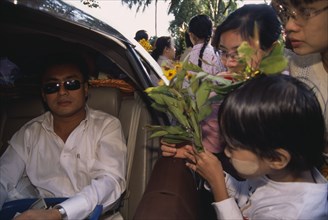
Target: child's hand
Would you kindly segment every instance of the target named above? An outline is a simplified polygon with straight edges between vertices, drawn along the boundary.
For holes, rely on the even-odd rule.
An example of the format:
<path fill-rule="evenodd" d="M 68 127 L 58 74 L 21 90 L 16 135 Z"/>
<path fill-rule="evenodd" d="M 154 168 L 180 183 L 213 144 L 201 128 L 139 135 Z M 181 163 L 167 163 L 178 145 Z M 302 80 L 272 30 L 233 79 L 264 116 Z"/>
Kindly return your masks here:
<path fill-rule="evenodd" d="M 189 150 L 185 153 L 185 157 L 190 160 L 186 164 L 188 167 L 200 174 L 203 178 L 207 180 L 210 185 L 214 182 L 218 180 L 218 178 L 224 178 L 223 170 L 221 162 L 218 159 L 215 155 L 210 152 L 206 151 L 204 152 L 198 153 L 190 146 L 191 147 L 186 149 Z"/>
<path fill-rule="evenodd" d="M 170 144 L 163 141 L 161 141 L 162 146 L 161 144 L 162 155 L 165 157 L 183 158 L 187 158 L 185 157 L 185 153 L 187 150 L 187 146 L 189 146 L 190 145 L 185 145 L 181 147 L 177 148 L 176 145 L 177 144 Z"/>
<path fill-rule="evenodd" d="M 214 196 L 214 200 L 218 202 L 229 198 L 225 183 L 225 179 L 223 170 L 222 165 L 218 158 L 212 153 L 205 150 L 205 152 L 198 153 L 192 148 L 188 148 L 188 152 L 185 153 L 186 158 L 191 161 L 186 163 L 187 166 L 201 175 L 205 179 L 206 179 L 210 186 Z"/>

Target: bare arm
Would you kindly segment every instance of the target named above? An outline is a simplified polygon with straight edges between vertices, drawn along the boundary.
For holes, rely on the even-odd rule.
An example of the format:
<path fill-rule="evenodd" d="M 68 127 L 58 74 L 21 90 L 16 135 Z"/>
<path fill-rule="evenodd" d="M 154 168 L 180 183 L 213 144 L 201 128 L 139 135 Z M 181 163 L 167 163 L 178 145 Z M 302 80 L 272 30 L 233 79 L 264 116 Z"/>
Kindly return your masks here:
<path fill-rule="evenodd" d="M 15 218 L 13 219 L 16 220 L 24 220 L 28 219 L 39 220 L 45 220 L 43 219 L 52 220 L 60 220 L 61 218 L 61 216 L 58 210 L 56 209 L 42 210 L 36 209 L 38 210 L 29 210 L 24 212 Z"/>

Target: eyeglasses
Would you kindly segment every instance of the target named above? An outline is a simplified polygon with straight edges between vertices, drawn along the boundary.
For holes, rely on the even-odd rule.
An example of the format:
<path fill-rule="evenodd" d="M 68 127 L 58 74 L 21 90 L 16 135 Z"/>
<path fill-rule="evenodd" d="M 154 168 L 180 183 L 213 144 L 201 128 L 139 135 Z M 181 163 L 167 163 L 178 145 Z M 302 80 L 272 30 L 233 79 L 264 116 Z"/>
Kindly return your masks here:
<path fill-rule="evenodd" d="M 226 51 L 222 50 L 218 50 L 219 56 L 220 54 L 221 59 L 228 60 L 226 59 L 231 58 L 233 60 L 235 60 L 239 58 L 238 52 L 237 51 L 229 53 Z"/>
<path fill-rule="evenodd" d="M 294 20 L 299 22 L 303 24 L 304 23 L 310 19 L 318 15 L 328 9 L 328 6 L 325 7 L 321 9 L 317 9 L 300 7 L 296 9 L 297 8 L 288 8 L 288 6 L 286 6 L 276 3 L 274 3 L 273 6 L 275 8 L 278 15 L 283 23 L 286 24 L 290 18 L 293 18 Z"/>
<path fill-rule="evenodd" d="M 66 90 L 76 90 L 80 89 L 81 85 L 81 82 L 78 80 L 66 80 L 68 81 L 60 82 L 54 82 L 46 83 L 43 87 L 43 92 L 46 94 L 50 94 L 58 92 L 60 89 L 61 85 L 63 85 Z"/>

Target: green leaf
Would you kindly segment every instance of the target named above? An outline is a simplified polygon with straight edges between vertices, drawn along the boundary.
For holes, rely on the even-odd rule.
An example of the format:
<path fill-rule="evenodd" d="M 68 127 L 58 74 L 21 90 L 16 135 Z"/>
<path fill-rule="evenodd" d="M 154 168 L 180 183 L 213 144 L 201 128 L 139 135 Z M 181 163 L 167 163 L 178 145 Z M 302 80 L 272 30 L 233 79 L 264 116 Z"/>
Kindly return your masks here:
<path fill-rule="evenodd" d="M 161 130 L 163 131 L 158 131 L 153 133 L 150 137 L 151 138 L 160 137 L 165 135 L 169 133 L 167 131 Z"/>
<path fill-rule="evenodd" d="M 151 98 L 157 103 L 161 105 L 164 105 L 165 103 L 161 96 L 161 95 L 154 93 L 156 94 L 152 93 L 150 93 L 147 95 Z"/>
<path fill-rule="evenodd" d="M 167 95 L 171 94 L 169 92 L 170 87 L 165 85 L 161 86 L 153 87 L 152 88 L 149 93 L 154 94 L 162 93 Z"/>
<path fill-rule="evenodd" d="M 184 61 L 183 66 L 182 68 L 188 71 L 191 71 L 196 73 L 201 72 L 203 72 L 202 68 L 201 68 L 197 65 L 194 64 L 190 62 L 185 62 Z"/>
<path fill-rule="evenodd" d="M 203 79 L 206 80 L 208 80 L 212 82 L 213 84 L 213 82 L 217 85 L 231 85 L 232 83 L 232 81 L 224 78 L 221 76 L 207 75 L 209 76 L 205 76 L 207 77 Z"/>
<path fill-rule="evenodd" d="M 187 71 L 184 69 L 182 69 L 182 70 L 178 72 L 170 82 L 170 87 L 175 89 L 179 91 L 182 88 L 184 80 L 185 80 L 185 75 L 186 77 Z"/>
<path fill-rule="evenodd" d="M 199 110 L 198 117 L 197 116 L 198 120 L 199 123 L 205 119 L 211 114 L 212 110 L 212 109 L 211 105 L 206 105 L 202 106 Z"/>
<path fill-rule="evenodd" d="M 229 85 L 219 85 L 214 87 L 213 90 L 216 93 L 221 95 L 225 95 L 232 91 L 233 90 L 237 88 L 245 82 L 242 81 L 238 81 L 240 82 L 235 82 Z"/>
<path fill-rule="evenodd" d="M 270 55 L 273 56 L 277 56 L 282 55 L 283 57 L 284 53 L 284 44 L 280 43 L 275 43 L 271 51 L 270 52 L 269 57 Z"/>
<path fill-rule="evenodd" d="M 191 93 L 194 97 L 194 95 L 198 89 L 200 85 L 200 80 L 199 80 L 195 78 L 197 77 L 193 76 L 190 81 L 189 83 L 188 92 L 191 96 Z"/>
<path fill-rule="evenodd" d="M 203 81 L 196 93 L 196 101 L 198 108 L 202 106 L 208 99 L 209 95 L 211 91 L 211 83 L 210 83 L 207 81 Z"/>
<path fill-rule="evenodd" d="M 237 51 L 238 51 L 238 55 L 241 57 L 245 58 L 253 56 L 255 53 L 255 52 L 254 48 L 251 47 L 248 42 L 245 41 L 244 40 L 238 48 Z"/>
<path fill-rule="evenodd" d="M 162 139 L 164 142 L 172 144 L 177 144 L 182 143 L 188 141 L 190 141 L 190 139 L 185 139 L 187 140 L 181 139 L 168 138 L 164 136 Z"/>
<path fill-rule="evenodd" d="M 200 80 L 210 75 L 211 74 L 209 74 L 205 72 L 201 71 L 202 72 L 198 72 L 196 75 L 196 79 L 200 79 Z"/>
<path fill-rule="evenodd" d="M 162 129 L 164 129 L 170 134 L 180 134 L 180 135 L 185 133 L 185 129 L 184 129 L 180 126 L 168 126 L 164 127 L 163 125 L 164 128 Z"/>
<path fill-rule="evenodd" d="M 151 106 L 151 107 L 157 110 L 158 111 L 162 112 L 167 113 L 167 109 L 164 105 L 160 105 L 156 103 L 152 103 Z"/>
<path fill-rule="evenodd" d="M 194 111 L 192 111 L 188 114 L 190 115 L 190 120 L 191 128 L 193 128 L 194 134 L 194 138 L 196 138 L 200 136 L 201 135 L 200 132 L 200 126 L 199 122 L 197 118 L 197 116 Z"/>
<path fill-rule="evenodd" d="M 263 72 L 267 74 L 273 74 L 282 72 L 287 66 L 288 62 L 288 61 L 285 57 L 281 56 L 271 56 L 263 59 L 261 63 L 259 68 L 261 72 Z"/>

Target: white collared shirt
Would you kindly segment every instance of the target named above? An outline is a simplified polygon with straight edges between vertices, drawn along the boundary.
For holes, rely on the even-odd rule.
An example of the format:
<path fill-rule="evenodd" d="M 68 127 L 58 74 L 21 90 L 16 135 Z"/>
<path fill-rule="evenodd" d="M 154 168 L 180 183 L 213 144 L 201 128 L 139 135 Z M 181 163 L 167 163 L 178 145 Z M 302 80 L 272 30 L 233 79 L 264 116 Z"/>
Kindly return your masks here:
<path fill-rule="evenodd" d="M 15 186 L 25 173 L 28 176 L 31 182 L 37 189 L 41 197 L 69 197 L 69 199 L 60 204 L 67 213 L 68 219 L 82 219 L 88 216 L 97 204 L 102 204 L 105 210 L 117 200 L 125 190 L 126 158 L 126 154 L 127 150 L 123 133 L 120 122 L 117 118 L 100 111 L 86 108 L 87 112 L 86 119 L 81 122 L 71 133 L 65 143 L 60 137 L 56 135 L 53 129 L 53 118 L 50 111 L 26 123 L 12 138 L 9 142 L 9 147 L 0 160 L 0 168 L 1 174 L 0 183 L 0 207 L 1 207 L 11 186 Z"/>

